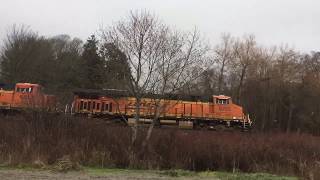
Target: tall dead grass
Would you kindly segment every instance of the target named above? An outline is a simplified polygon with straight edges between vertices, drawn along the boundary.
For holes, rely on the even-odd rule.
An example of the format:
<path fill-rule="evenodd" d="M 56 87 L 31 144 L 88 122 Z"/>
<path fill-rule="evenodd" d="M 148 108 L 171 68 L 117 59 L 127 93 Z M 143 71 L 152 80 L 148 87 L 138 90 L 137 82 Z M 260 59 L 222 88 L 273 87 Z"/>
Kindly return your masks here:
<path fill-rule="evenodd" d="M 147 130 L 142 127 L 139 132 L 138 143 L 132 146 L 130 142 L 131 131 L 130 127 L 111 125 L 103 120 L 89 119 L 42 113 L 30 113 L 16 116 L 0 116 L 0 164 L 8 165 L 31 164 L 53 165 L 60 159 L 67 156 L 72 162 L 86 166 L 157 169 L 185 169 L 198 171 L 203 170 L 214 170 L 235 171 L 254 172 L 259 171 L 290 175 L 297 175 L 310 178 L 315 177 L 320 177 L 320 137 L 304 134 L 264 133 L 219 132 L 207 131 L 197 131 L 170 129 L 155 129 L 153 133 L 149 144 L 145 150 L 141 151 L 141 142 Z"/>

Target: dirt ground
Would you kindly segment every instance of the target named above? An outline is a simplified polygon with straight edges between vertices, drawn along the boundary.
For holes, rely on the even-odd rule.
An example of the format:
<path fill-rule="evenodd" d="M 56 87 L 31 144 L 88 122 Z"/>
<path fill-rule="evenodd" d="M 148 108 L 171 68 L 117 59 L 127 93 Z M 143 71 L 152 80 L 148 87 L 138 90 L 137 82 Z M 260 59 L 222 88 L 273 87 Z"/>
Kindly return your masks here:
<path fill-rule="evenodd" d="M 0 179 L 3 180 L 86 180 L 90 179 L 113 180 L 154 180 L 177 179 L 197 179 L 199 178 L 183 177 L 177 177 L 175 178 L 166 176 L 162 176 L 158 174 L 154 174 L 150 173 L 146 174 L 145 173 L 141 174 L 134 173 L 126 174 L 121 174 L 117 173 L 113 174 L 93 175 L 86 172 L 80 171 L 61 173 L 50 171 L 38 171 L 14 170 L 10 170 L 6 169 L 8 170 L 0 170 Z"/>
<path fill-rule="evenodd" d="M 117 176 L 107 175 L 100 175 L 98 176 L 94 175 L 90 175 L 86 173 L 82 172 L 77 172 L 59 173 L 47 171 L 34 171 L 14 170 L 1 170 L 0 173 L 0 179 L 5 180 L 15 180 L 19 179 L 28 180 L 76 180 L 100 179 L 112 180 L 129 179 L 135 180 L 142 179 L 161 179 L 163 178 L 149 177 L 135 177 L 123 176 L 115 175 Z"/>
<path fill-rule="evenodd" d="M 285 177 L 279 176 L 263 173 L 239 173 L 217 172 L 207 171 L 198 173 L 189 171 L 179 170 L 160 171 L 158 170 L 143 170 L 121 169 L 107 169 L 85 168 L 81 170 L 75 171 L 71 171 L 64 173 L 51 170 L 34 169 L 30 169 L 0 168 L 0 180 L 87 180 L 91 179 L 98 180 L 96 179 L 103 180 L 258 180 L 298 180 L 298 177 Z"/>

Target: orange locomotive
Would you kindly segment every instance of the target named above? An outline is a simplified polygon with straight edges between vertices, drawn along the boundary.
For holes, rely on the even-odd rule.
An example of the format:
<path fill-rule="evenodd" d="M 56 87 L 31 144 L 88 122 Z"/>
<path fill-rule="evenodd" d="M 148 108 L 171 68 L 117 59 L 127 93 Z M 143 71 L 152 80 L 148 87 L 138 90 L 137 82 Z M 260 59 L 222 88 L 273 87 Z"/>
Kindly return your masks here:
<path fill-rule="evenodd" d="M 222 95 L 209 97 L 195 96 L 167 95 L 161 97 L 157 95 L 144 95 L 141 101 L 140 106 L 140 121 L 150 123 L 155 116 L 156 103 L 161 110 L 157 117 L 160 121 L 160 124 L 175 124 L 182 128 L 190 128 L 199 127 L 214 128 L 218 125 L 223 125 L 229 127 L 236 127 L 247 128 L 251 127 L 251 119 L 243 113 L 243 108 L 233 103 L 231 97 Z M 129 124 L 135 121 L 136 107 L 136 98 L 128 96 L 126 91 L 118 90 L 106 90 L 102 91 L 90 90 L 80 90 L 74 92 L 73 113 L 78 114 L 83 114 L 93 116 L 109 116 L 117 118 L 121 117 L 126 119 Z"/>
<path fill-rule="evenodd" d="M 0 109 L 5 110 L 16 110 L 29 108 L 32 109 L 53 109 L 55 108 L 56 100 L 55 96 L 51 95 L 47 95 L 42 92 L 42 86 L 37 84 L 25 83 L 17 83 L 14 88 L 15 89 L 9 90 L 4 90 L 2 87 L 0 90 Z"/>

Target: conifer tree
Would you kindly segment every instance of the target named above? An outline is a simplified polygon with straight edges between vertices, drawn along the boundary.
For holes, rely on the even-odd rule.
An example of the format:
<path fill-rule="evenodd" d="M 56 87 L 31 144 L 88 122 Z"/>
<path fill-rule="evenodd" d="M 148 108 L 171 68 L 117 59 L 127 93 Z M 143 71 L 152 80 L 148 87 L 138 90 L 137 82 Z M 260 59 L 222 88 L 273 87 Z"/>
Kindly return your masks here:
<path fill-rule="evenodd" d="M 84 60 L 85 72 L 86 79 L 84 83 L 84 87 L 94 89 L 101 88 L 103 80 L 103 65 L 104 67 L 103 62 L 101 58 L 98 53 L 98 41 L 94 35 L 91 35 L 87 40 L 85 44 L 84 45 L 82 56 L 83 60 Z"/>

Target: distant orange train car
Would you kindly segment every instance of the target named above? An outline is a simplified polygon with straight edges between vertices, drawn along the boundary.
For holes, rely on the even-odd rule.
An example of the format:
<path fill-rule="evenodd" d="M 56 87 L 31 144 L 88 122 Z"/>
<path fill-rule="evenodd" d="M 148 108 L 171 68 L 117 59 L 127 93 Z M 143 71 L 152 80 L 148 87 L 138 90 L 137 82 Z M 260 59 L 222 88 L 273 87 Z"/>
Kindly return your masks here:
<path fill-rule="evenodd" d="M 15 110 L 28 108 L 31 109 L 53 109 L 55 108 L 56 100 L 55 96 L 51 95 L 44 94 L 43 92 L 43 88 L 41 85 L 28 83 L 17 83 L 14 88 L 14 89 L 9 90 L 5 90 L 2 88 L 0 88 L 0 109 L 17 109 Z"/>
<path fill-rule="evenodd" d="M 233 127 L 250 128 L 252 123 L 248 115 L 245 115 L 242 107 L 233 103 L 231 97 L 222 95 L 209 97 L 195 96 L 168 95 L 165 97 L 160 97 L 156 95 L 145 95 L 140 104 L 140 121 L 150 123 L 154 117 L 157 99 L 160 103 L 161 109 L 158 119 L 160 120 L 160 124 L 175 124 L 182 128 L 193 128 L 197 127 L 214 128 L 219 125 L 223 125 L 229 127 Z M 106 90 L 102 91 L 90 90 L 79 90 L 74 92 L 73 113 L 94 116 L 102 116 L 121 117 L 126 119 L 129 124 L 135 122 L 136 106 L 136 99 L 127 95 L 126 91 L 116 90 Z"/>

